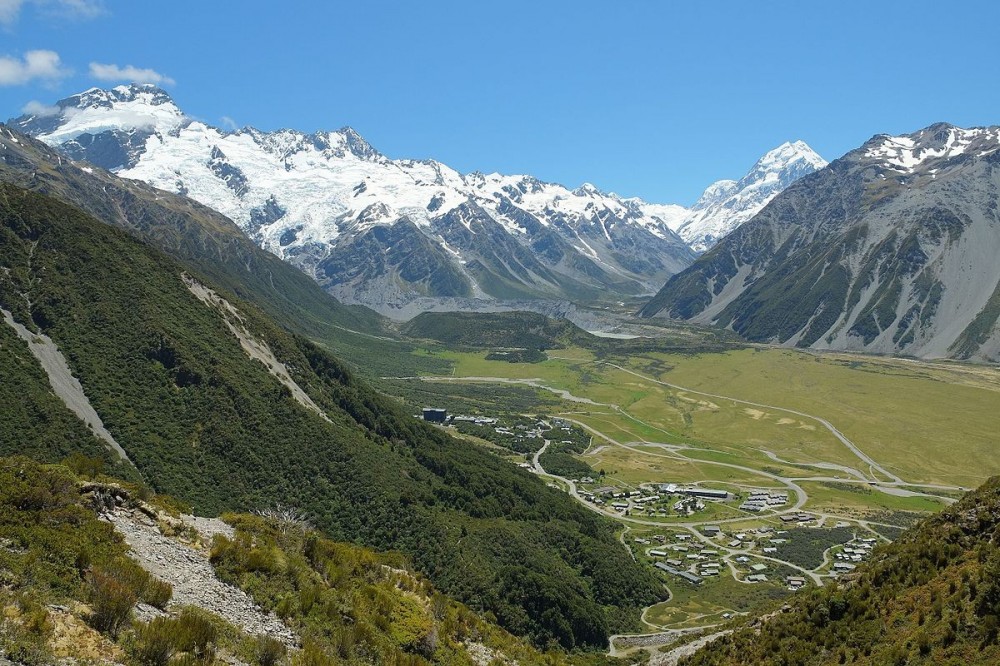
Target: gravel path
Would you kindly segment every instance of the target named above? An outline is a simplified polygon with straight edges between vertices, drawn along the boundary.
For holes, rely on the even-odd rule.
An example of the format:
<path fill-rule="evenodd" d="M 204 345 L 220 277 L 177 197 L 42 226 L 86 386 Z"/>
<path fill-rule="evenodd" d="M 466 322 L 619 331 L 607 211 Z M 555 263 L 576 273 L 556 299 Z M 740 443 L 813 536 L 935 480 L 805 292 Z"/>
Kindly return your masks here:
<path fill-rule="evenodd" d="M 170 583 L 173 587 L 172 605 L 192 605 L 216 614 L 252 635 L 266 635 L 281 641 L 287 646 L 294 647 L 298 642 L 295 634 L 272 613 L 265 613 L 241 590 L 218 580 L 206 554 L 162 535 L 154 522 L 141 512 L 118 509 L 105 516 L 124 537 L 138 563 L 157 578 Z M 196 518 L 195 526 L 207 526 L 206 533 L 226 531 L 216 521 Z"/>

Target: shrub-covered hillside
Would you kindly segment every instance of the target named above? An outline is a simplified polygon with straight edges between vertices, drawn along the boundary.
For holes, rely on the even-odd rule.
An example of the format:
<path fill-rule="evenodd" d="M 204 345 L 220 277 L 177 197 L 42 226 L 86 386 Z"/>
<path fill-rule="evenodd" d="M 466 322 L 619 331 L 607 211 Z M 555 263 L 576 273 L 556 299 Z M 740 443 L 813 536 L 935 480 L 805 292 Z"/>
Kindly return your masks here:
<path fill-rule="evenodd" d="M 435 340 L 450 345 L 457 345 L 478 348 L 519 348 L 539 350 L 559 348 L 571 343 L 584 344 L 597 339 L 568 321 L 552 319 L 541 314 L 530 312 L 516 311 L 494 313 L 436 312 L 424 312 L 403 325 L 402 330 L 406 335 L 416 338 Z"/>
<path fill-rule="evenodd" d="M 150 486 L 187 501 L 206 514 L 287 504 L 304 511 L 331 537 L 384 550 L 400 550 L 441 589 L 479 610 L 492 612 L 503 626 L 540 644 L 555 642 L 567 647 L 604 645 L 611 630 L 635 625 L 639 609 L 664 594 L 652 574 L 633 563 L 615 539 L 611 524 L 508 463 L 413 419 L 396 403 L 370 389 L 337 360 L 311 342 L 279 329 L 259 310 L 221 291 L 238 314 L 202 302 L 185 284 L 184 268 L 158 251 L 53 199 L 4 185 L 0 192 L 0 303 L 20 323 L 50 336 L 62 351 L 94 408 Z M 265 364 L 249 357 L 230 328 L 235 317 L 256 346 L 266 347 L 327 418 L 303 406 Z M 25 430 L 5 428 L 0 453 L 17 453 L 30 437 L 31 414 L 22 415 Z M 7 364 L 37 388 L 41 381 L 25 349 L 18 349 L 21 365 Z M 55 460 L 66 452 L 53 444 L 46 459 Z"/>
<path fill-rule="evenodd" d="M 235 514 L 226 517 L 235 527 L 235 538 L 216 535 L 210 558 L 221 580 L 245 589 L 266 611 L 274 610 L 294 633 L 294 650 L 274 638 L 251 636 L 224 619 L 197 607 L 175 605 L 170 584 L 154 578 L 132 559 L 122 537 L 97 513 L 122 504 L 116 511 L 158 516 L 167 534 L 198 549 L 202 538 L 163 511 L 169 498 L 147 496 L 159 509 L 139 499 L 143 488 L 90 477 L 100 466 L 79 455 L 68 462 L 86 478 L 61 465 L 42 465 L 20 455 L 0 460 L 0 656 L 28 664 L 119 662 L 137 666 L 234 663 L 323 666 L 327 664 L 474 665 L 482 657 L 516 661 L 525 665 L 571 663 L 563 653 L 541 654 L 437 591 L 425 578 L 406 569 L 400 555 L 383 555 L 352 545 L 330 541 L 299 521 Z M 157 620 L 133 611 L 138 601 L 169 612 Z"/>
<path fill-rule="evenodd" d="M 683 662 L 688 666 L 760 664 L 863 664 L 872 666 L 914 664 L 1000 664 L 1000 477 L 995 477 L 951 507 L 904 533 L 896 543 L 876 549 L 874 559 L 859 569 L 853 579 L 795 597 L 785 609 L 762 622 L 754 621 L 731 635 L 718 640 Z"/>

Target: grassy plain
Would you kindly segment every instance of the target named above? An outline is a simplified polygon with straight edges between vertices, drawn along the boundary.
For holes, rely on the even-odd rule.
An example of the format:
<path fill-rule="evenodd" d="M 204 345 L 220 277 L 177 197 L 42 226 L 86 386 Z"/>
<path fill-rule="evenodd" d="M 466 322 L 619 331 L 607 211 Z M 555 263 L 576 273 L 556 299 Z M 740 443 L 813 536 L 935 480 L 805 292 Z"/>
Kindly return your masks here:
<path fill-rule="evenodd" d="M 660 380 L 711 393 L 790 408 L 826 418 L 869 455 L 908 481 L 973 487 L 1000 470 L 1000 459 L 995 454 L 995 432 L 1000 406 L 1000 371 L 993 367 L 941 362 L 931 363 L 836 354 L 818 354 L 792 350 L 747 349 L 725 353 L 698 355 L 647 355 L 629 360 L 631 368 Z"/>
<path fill-rule="evenodd" d="M 549 360 L 534 365 L 487 361 L 482 353 L 443 352 L 437 355 L 454 363 L 453 375 L 535 380 L 601 404 L 595 407 L 573 402 L 576 419 L 620 442 L 683 443 L 728 454 L 755 468 L 776 467 L 789 472 L 788 466 L 761 458 L 761 450 L 769 451 L 782 461 L 800 464 L 830 463 L 868 471 L 860 460 L 815 419 L 772 408 L 747 405 L 734 399 L 794 410 L 829 420 L 863 451 L 908 482 L 973 487 L 1000 470 L 1000 459 L 994 454 L 996 414 L 1000 413 L 1000 371 L 990 367 L 880 359 L 840 354 L 824 355 L 793 350 L 751 349 L 709 354 L 647 354 L 612 361 L 650 379 L 617 370 L 583 348 L 552 351 Z M 658 380 L 727 398 L 701 395 L 690 390 L 675 389 L 650 380 Z M 817 471 L 800 469 L 797 476 L 815 475 Z"/>
<path fill-rule="evenodd" d="M 789 593 L 784 588 L 765 584 L 749 584 L 738 582 L 727 574 L 708 578 L 698 587 L 671 577 L 666 580 L 672 592 L 672 600 L 650 607 L 644 617 L 647 624 L 660 627 L 683 628 L 723 622 L 722 614 L 726 612 L 736 613 L 747 612 L 763 603 L 785 597 Z"/>
<path fill-rule="evenodd" d="M 946 506 L 945 502 L 923 496 L 903 497 L 893 495 L 858 484 L 840 484 L 824 482 L 801 482 L 800 484 L 809 496 L 809 508 L 815 512 L 828 513 L 851 518 L 865 518 L 876 512 L 890 511 L 937 512 Z"/>
<path fill-rule="evenodd" d="M 645 353 L 627 358 L 600 357 L 583 348 L 552 350 L 544 363 L 520 364 L 484 360 L 485 353 L 438 352 L 436 356 L 453 364 L 451 377 L 489 377 L 523 380 L 571 394 L 561 400 L 549 391 L 537 410 L 576 421 L 595 436 L 582 458 L 594 469 L 606 472 L 598 484 L 630 489 L 653 482 L 699 483 L 736 492 L 759 488 L 788 490 L 791 506 L 800 496 L 780 479 L 791 479 L 808 495 L 803 510 L 832 516 L 824 524 L 829 528 L 842 520 L 871 522 L 871 528 L 898 534 L 897 522 L 942 509 L 947 502 L 925 494 L 956 497 L 959 487 L 972 488 L 1000 470 L 1000 457 L 995 456 L 995 426 L 1000 409 L 1000 370 L 986 367 L 754 348 L 720 353 L 686 354 Z M 723 612 L 742 612 L 788 593 L 779 581 L 794 570 L 781 566 L 768 572 L 771 582 L 753 585 L 737 582 L 726 571 L 695 588 L 673 577 L 663 576 L 674 597 L 647 610 L 645 620 L 650 626 L 678 628 L 718 623 Z M 652 517 L 633 509 L 631 518 L 662 523 L 663 527 L 632 525 L 625 538 L 669 532 L 671 523 L 726 522 L 729 533 L 768 525 L 779 530 L 786 527 L 773 515 L 746 514 L 733 504 L 706 503 L 706 509 L 690 517 Z M 911 485 L 884 492 L 866 483 L 873 471 L 819 420 L 824 418 L 873 459 L 909 484 L 938 484 L 952 487 L 939 489 Z M 448 392 L 460 396 L 467 388 L 449 382 Z M 905 496 L 908 491 L 922 492 L 924 496 Z"/>

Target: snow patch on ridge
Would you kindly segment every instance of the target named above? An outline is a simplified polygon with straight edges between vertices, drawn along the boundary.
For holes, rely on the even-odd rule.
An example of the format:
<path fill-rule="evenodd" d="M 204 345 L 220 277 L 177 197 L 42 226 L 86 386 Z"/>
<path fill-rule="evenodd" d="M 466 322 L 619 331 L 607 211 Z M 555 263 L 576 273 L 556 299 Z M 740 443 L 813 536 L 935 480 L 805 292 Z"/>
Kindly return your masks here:
<path fill-rule="evenodd" d="M 1000 138 L 1000 128 L 978 128 L 966 129 L 955 127 L 947 127 L 943 141 L 920 141 L 911 135 L 899 136 L 881 135 L 874 140 L 864 156 L 868 158 L 881 161 L 891 168 L 910 174 L 933 160 L 954 158 L 964 154 L 975 144 L 983 145 L 984 149 L 977 151 L 976 156 L 981 156 L 997 150 L 996 144 Z"/>

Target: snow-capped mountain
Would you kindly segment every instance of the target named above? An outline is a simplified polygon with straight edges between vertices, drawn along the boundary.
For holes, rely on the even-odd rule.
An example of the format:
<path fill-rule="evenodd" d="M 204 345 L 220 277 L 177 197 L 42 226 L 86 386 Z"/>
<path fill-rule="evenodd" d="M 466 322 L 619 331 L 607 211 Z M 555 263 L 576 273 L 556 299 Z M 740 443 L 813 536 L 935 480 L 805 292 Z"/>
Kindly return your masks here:
<path fill-rule="evenodd" d="M 709 186 L 688 213 L 671 227 L 697 252 L 704 252 L 725 236 L 758 213 L 778 194 L 798 179 L 826 166 L 827 162 L 802 141 L 783 144 L 765 154 L 740 181 L 720 180 Z"/>
<path fill-rule="evenodd" d="M 524 175 L 462 174 L 434 160 L 389 159 L 350 128 L 309 134 L 293 130 L 264 132 L 250 127 L 228 132 L 187 116 L 162 89 L 146 85 L 128 85 L 107 90 L 95 88 L 60 101 L 49 115 L 26 115 L 11 121 L 11 126 L 36 137 L 77 160 L 85 160 L 123 176 L 187 196 L 230 217 L 259 245 L 298 266 L 344 302 L 365 304 L 391 316 L 417 298 L 533 299 L 595 300 L 651 293 L 668 277 L 690 265 L 699 252 L 757 211 L 785 185 L 824 162 L 803 143 L 787 144 L 767 154 L 741 181 L 721 181 L 710 187 L 693 209 L 607 194 L 588 184 L 572 189 Z"/>
<path fill-rule="evenodd" d="M 292 130 L 265 132 L 250 128 L 227 132 L 186 116 L 163 90 L 133 84 L 108 90 L 92 89 L 59 102 L 53 115 L 19 117 L 10 125 L 60 149 L 74 159 L 86 160 L 125 177 L 188 196 L 233 218 L 258 244 L 302 268 L 344 301 L 365 304 L 387 313 L 417 297 L 539 298 L 595 299 L 653 292 L 665 278 L 689 265 L 696 256 L 663 219 L 673 208 L 607 194 L 588 184 L 573 190 L 526 176 L 475 173 L 464 175 L 435 160 L 393 160 L 378 152 L 351 128 L 308 134 Z"/>
<path fill-rule="evenodd" d="M 663 316 L 728 327 L 753 340 L 812 348 L 910 354 L 923 357 L 953 357 L 1000 360 L 1000 274 L 995 263 L 1000 251 L 1000 127 L 965 129 L 940 123 L 905 136 L 878 135 L 820 171 L 802 178 L 775 198 L 757 216 L 721 240 L 689 268 L 671 278 L 642 311 L 643 316 Z"/>

